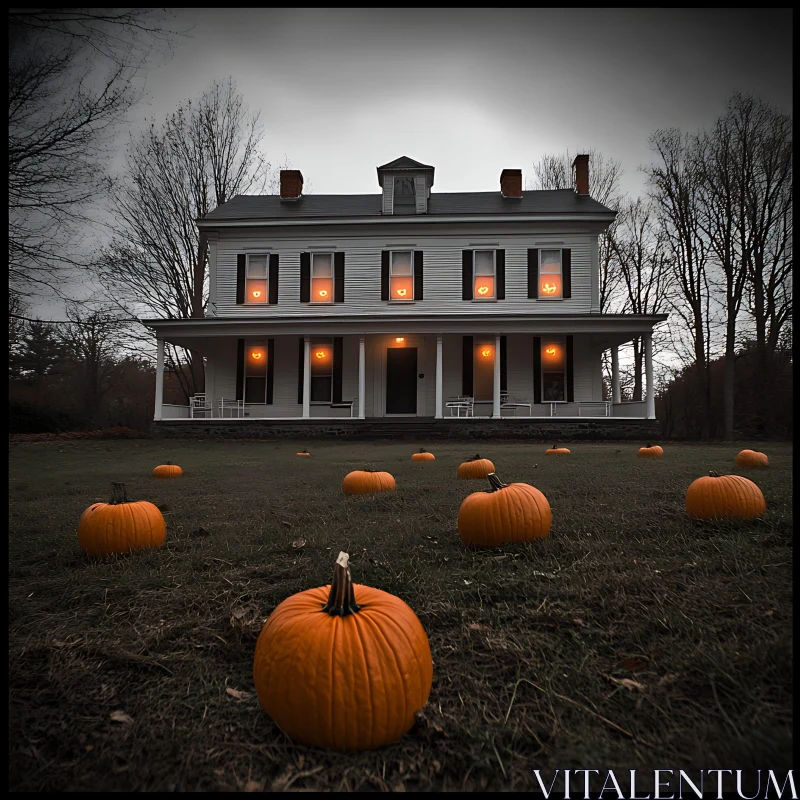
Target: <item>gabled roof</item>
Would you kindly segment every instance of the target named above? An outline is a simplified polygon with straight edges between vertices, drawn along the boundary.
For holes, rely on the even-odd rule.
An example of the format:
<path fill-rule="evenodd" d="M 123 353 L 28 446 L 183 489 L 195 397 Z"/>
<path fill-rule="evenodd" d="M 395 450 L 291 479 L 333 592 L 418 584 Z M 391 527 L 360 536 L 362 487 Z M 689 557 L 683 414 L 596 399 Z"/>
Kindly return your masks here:
<path fill-rule="evenodd" d="M 510 218 L 538 214 L 612 214 L 616 213 L 586 195 L 578 195 L 573 189 L 523 191 L 522 198 L 505 198 L 498 192 L 432 193 L 428 200 L 427 213 L 423 215 L 409 215 L 406 219 L 454 216 L 494 216 Z M 210 222 L 235 220 L 250 221 L 256 220 L 326 218 L 365 218 L 382 216 L 382 194 L 365 195 L 304 195 L 292 203 L 281 202 L 279 195 L 238 195 L 202 218 Z"/>
<path fill-rule="evenodd" d="M 408 169 L 429 169 L 433 171 L 434 167 L 429 165 L 425 165 L 406 156 L 402 156 L 376 169 L 380 170 Z"/>

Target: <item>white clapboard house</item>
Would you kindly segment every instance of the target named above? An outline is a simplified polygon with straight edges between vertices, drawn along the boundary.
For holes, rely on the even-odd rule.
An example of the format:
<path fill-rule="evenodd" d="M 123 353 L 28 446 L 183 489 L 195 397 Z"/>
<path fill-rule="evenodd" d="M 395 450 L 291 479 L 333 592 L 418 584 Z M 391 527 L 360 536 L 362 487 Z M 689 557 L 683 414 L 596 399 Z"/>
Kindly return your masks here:
<path fill-rule="evenodd" d="M 543 421 L 654 420 L 651 329 L 664 315 L 600 314 L 598 237 L 614 219 L 614 212 L 589 197 L 589 156 L 579 154 L 573 164 L 574 189 L 523 192 L 521 170 L 503 169 L 496 192 L 434 193 L 434 168 L 404 156 L 377 168 L 378 193 L 364 195 L 302 195 L 303 177 L 297 170 L 280 171 L 280 196 L 237 196 L 196 222 L 209 247 L 209 301 L 205 319 L 145 319 L 157 336 L 158 356 L 155 420 L 162 427 L 234 425 L 341 422 L 353 427 L 383 421 L 460 425 L 522 426 Z M 205 392 L 192 398 L 188 407 L 163 404 L 163 342 L 191 349 L 205 358 Z M 620 403 L 617 350 L 634 337 L 643 336 L 646 358 L 646 400 Z M 613 368 L 611 398 L 604 397 L 601 362 L 604 351 L 610 351 Z"/>

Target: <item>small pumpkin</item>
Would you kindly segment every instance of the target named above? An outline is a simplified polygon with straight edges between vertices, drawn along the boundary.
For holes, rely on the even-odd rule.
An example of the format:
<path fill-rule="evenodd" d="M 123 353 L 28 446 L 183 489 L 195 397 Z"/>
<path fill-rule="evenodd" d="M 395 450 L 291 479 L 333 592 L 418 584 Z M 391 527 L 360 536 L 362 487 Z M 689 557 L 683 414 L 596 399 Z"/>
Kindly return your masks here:
<path fill-rule="evenodd" d="M 733 475 L 721 476 L 715 472 L 710 472 L 709 475 L 696 479 L 687 489 L 685 500 L 686 507 L 689 517 L 694 519 L 735 518 L 748 520 L 759 516 L 765 512 L 766 504 L 763 494 L 757 485 L 744 477 Z"/>
<path fill-rule="evenodd" d="M 295 454 L 299 457 L 310 457 L 311 454 L 306 450 L 302 451 Z"/>
<path fill-rule="evenodd" d="M 174 478 L 182 476 L 183 473 L 181 467 L 173 465 L 171 461 L 167 461 L 164 465 L 157 466 L 153 471 L 152 476 L 155 478 Z"/>
<path fill-rule="evenodd" d="M 745 449 L 738 454 L 735 461 L 736 466 L 742 468 L 754 468 L 767 467 L 769 464 L 769 460 L 766 454 L 756 451 Z"/>
<path fill-rule="evenodd" d="M 657 445 L 652 445 L 648 442 L 645 447 L 639 448 L 637 455 L 639 458 L 652 459 L 663 458 L 663 448 Z"/>
<path fill-rule="evenodd" d="M 459 465 L 457 475 L 459 479 L 484 479 L 491 473 L 495 471 L 494 465 L 490 460 L 483 458 L 478 454 Z"/>
<path fill-rule="evenodd" d="M 550 455 L 554 455 L 569 454 L 570 450 L 562 447 L 558 447 L 557 444 L 553 444 L 552 448 L 547 449 L 544 454 Z"/>
<path fill-rule="evenodd" d="M 342 487 L 345 494 L 364 494 L 380 492 L 393 491 L 396 489 L 396 483 L 394 478 L 389 472 L 384 472 L 365 470 L 358 470 L 349 473 L 343 480 Z"/>
<path fill-rule="evenodd" d="M 428 640 L 422 624 L 409 606 L 399 598 L 381 590 L 352 583 L 347 552 L 339 552 L 331 585 L 303 591 L 284 600 L 267 619 L 256 644 L 253 668 L 254 683 L 261 706 L 287 735 L 299 743 L 345 751 L 356 751 L 381 747 L 396 741 L 413 726 L 415 714 L 427 703 L 432 684 L 433 666 Z"/>
<path fill-rule="evenodd" d="M 166 525 L 160 510 L 152 503 L 145 501 L 128 502 L 124 483 L 114 482 L 112 486 L 112 497 L 109 503 L 95 503 L 85 510 L 78 523 L 78 539 L 81 547 L 88 555 L 100 555 L 112 553 L 125 553 L 135 549 L 150 547 L 160 547 L 165 541 Z"/>
<path fill-rule="evenodd" d="M 494 472 L 487 476 L 490 486 L 489 492 L 472 492 L 461 504 L 458 515 L 458 528 L 460 537 L 465 544 L 492 547 L 508 542 L 530 541 L 548 536 L 552 518 L 552 512 L 546 497 L 537 489 L 529 484 L 521 483 L 504 484 Z"/>
<path fill-rule="evenodd" d="M 420 448 L 419 452 L 412 454 L 412 461 L 428 461 L 435 460 L 435 456 L 431 453 L 427 451 L 423 448 Z"/>

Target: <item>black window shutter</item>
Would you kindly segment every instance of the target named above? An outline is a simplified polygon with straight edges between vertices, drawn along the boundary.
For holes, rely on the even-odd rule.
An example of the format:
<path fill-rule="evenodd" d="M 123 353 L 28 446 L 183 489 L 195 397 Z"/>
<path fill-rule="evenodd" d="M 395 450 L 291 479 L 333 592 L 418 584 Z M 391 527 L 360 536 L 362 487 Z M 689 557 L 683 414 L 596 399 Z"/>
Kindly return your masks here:
<path fill-rule="evenodd" d="M 268 300 L 269 304 L 273 305 L 278 303 L 278 287 L 279 265 L 279 254 L 271 254 L 269 258 L 269 274 Z"/>
<path fill-rule="evenodd" d="M 237 274 L 236 297 L 236 304 L 244 304 L 245 286 L 246 258 L 246 254 L 237 254 Z"/>
<path fill-rule="evenodd" d="M 542 400 L 542 387 L 541 364 L 541 337 L 533 337 L 533 375 L 534 379 L 533 384 L 534 404 L 540 404 Z"/>
<path fill-rule="evenodd" d="M 343 337 L 333 337 L 333 365 L 332 388 L 332 403 L 342 403 L 343 358 Z"/>
<path fill-rule="evenodd" d="M 497 290 L 496 295 L 498 300 L 505 300 L 505 250 L 496 250 L 496 272 Z"/>
<path fill-rule="evenodd" d="M 462 253 L 462 300 L 473 300 L 473 251 L 465 249 Z"/>
<path fill-rule="evenodd" d="M 237 339 L 237 346 L 236 379 L 236 400 L 244 400 L 244 377 L 245 355 L 245 339 Z"/>
<path fill-rule="evenodd" d="M 500 384 L 501 392 L 507 392 L 507 338 L 504 334 L 500 339 Z"/>
<path fill-rule="evenodd" d="M 567 402 L 574 402 L 574 383 L 573 379 L 574 369 L 573 344 L 573 336 L 569 334 L 566 338 L 566 376 Z"/>
<path fill-rule="evenodd" d="M 389 251 L 382 251 L 381 256 L 381 300 L 385 301 L 389 301 L 389 258 L 390 254 Z"/>
<path fill-rule="evenodd" d="M 562 297 L 565 299 L 571 299 L 571 249 L 562 249 Z"/>
<path fill-rule="evenodd" d="M 334 302 L 340 303 L 344 302 L 345 282 L 345 252 L 336 252 L 334 255 Z"/>
<path fill-rule="evenodd" d="M 267 375 L 266 398 L 266 404 L 271 405 L 273 401 L 274 371 L 274 338 L 269 338 L 267 344 Z"/>
<path fill-rule="evenodd" d="M 300 337 L 299 342 L 298 378 L 298 404 L 303 404 L 304 375 L 304 368 L 305 346 L 304 337 Z"/>
<path fill-rule="evenodd" d="M 300 302 L 310 302 L 310 253 L 300 253 Z"/>
<path fill-rule="evenodd" d="M 473 396 L 473 336 L 463 336 L 462 353 L 462 396 Z"/>
<path fill-rule="evenodd" d="M 539 253 L 538 249 L 528 249 L 528 299 L 538 299 L 539 262 Z"/>
<path fill-rule="evenodd" d="M 423 300 L 423 251 L 414 251 L 414 300 Z"/>

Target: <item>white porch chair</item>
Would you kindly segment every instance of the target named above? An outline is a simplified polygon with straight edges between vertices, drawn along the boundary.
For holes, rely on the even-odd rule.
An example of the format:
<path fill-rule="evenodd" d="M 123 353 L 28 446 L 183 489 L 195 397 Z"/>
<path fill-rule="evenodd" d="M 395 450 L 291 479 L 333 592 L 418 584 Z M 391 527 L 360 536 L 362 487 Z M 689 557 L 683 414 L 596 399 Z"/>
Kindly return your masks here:
<path fill-rule="evenodd" d="M 474 416 L 474 398 L 469 396 L 457 396 L 449 398 L 445 405 L 445 407 L 449 409 L 449 415 L 452 417 L 454 408 L 456 412 L 455 416 L 461 416 L 461 411 L 463 408 L 465 416 Z"/>
<path fill-rule="evenodd" d="M 209 417 L 212 415 L 212 405 L 207 399 L 206 393 L 200 393 L 190 397 L 190 417 L 193 418 L 196 416 L 205 417 L 207 413 Z"/>
<path fill-rule="evenodd" d="M 532 404 L 519 401 L 507 394 L 501 394 L 501 416 L 503 408 L 513 408 L 515 417 L 517 412 L 517 408 L 527 408 L 529 417 L 532 413 Z"/>
<path fill-rule="evenodd" d="M 329 408 L 350 408 L 350 417 L 352 418 L 354 415 L 354 411 L 355 405 L 357 401 L 354 399 L 347 401 L 343 401 L 336 403 L 331 403 Z"/>
<path fill-rule="evenodd" d="M 220 398 L 218 403 L 219 417 L 226 417 L 226 409 L 231 413 L 227 415 L 231 417 L 235 416 L 240 416 L 240 401 L 234 399 L 224 398 Z"/>

